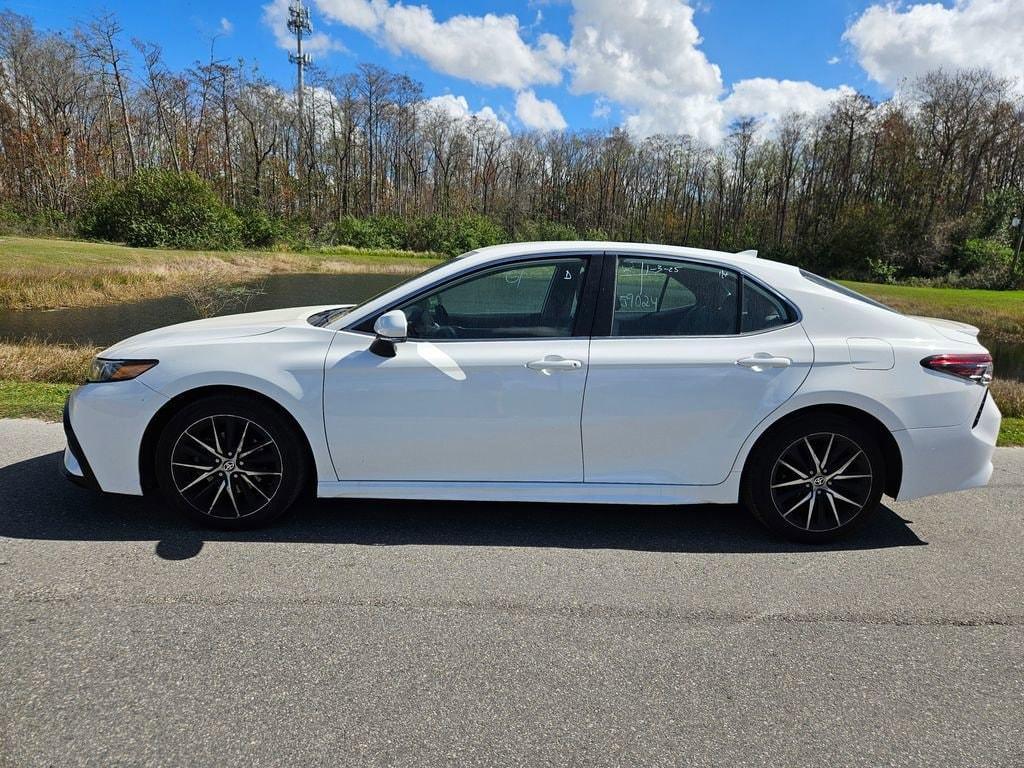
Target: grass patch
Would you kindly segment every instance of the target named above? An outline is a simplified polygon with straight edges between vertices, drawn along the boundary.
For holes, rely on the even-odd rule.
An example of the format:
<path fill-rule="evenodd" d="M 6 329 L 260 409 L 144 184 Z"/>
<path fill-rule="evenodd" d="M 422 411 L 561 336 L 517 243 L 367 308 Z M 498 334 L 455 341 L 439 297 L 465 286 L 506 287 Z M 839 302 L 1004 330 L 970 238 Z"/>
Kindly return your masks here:
<path fill-rule="evenodd" d="M 189 251 L 137 248 L 105 243 L 25 237 L 0 237 L 0 309 L 45 309 L 113 304 L 182 293 L 197 280 L 238 283 L 275 273 L 375 273 L 416 274 L 439 262 L 442 256 L 404 251 L 360 249 L 341 246 L 297 252 L 273 251 Z"/>
<path fill-rule="evenodd" d="M 101 350 L 97 347 L 71 346 L 53 344 L 34 340 L 16 343 L 0 342 L 0 376 L 6 380 L 25 382 L 77 384 L 85 380 L 92 357 Z"/>
<path fill-rule="evenodd" d="M 843 281 L 846 285 L 903 313 L 939 317 L 968 323 L 979 328 L 984 340 L 1008 343 L 1024 343 L 1024 290 L 1008 291 L 892 285 Z"/>
<path fill-rule="evenodd" d="M 1004 418 L 1001 424 L 1001 428 L 998 438 L 998 445 L 1002 447 L 1020 447 L 1024 446 L 1024 418 L 1014 417 L 1016 418 Z"/>
<path fill-rule="evenodd" d="M 991 385 L 990 392 L 1004 417 L 1019 418 L 1024 418 L 1024 381 L 1009 379 L 1004 380 L 996 378 Z"/>
<path fill-rule="evenodd" d="M 19 382 L 0 380 L 0 418 L 36 418 L 59 422 L 65 400 L 75 384 L 62 383 Z"/>

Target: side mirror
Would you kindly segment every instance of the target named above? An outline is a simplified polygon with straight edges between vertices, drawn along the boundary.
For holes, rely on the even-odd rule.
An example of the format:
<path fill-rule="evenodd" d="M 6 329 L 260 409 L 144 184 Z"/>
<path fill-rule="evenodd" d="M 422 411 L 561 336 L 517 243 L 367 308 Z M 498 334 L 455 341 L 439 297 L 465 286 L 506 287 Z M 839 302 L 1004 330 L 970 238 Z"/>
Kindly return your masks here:
<path fill-rule="evenodd" d="M 406 341 L 408 334 L 408 325 L 405 313 L 401 310 L 392 310 L 378 317 L 374 325 L 374 330 L 376 337 L 370 348 L 370 351 L 383 357 L 395 357 L 395 344 Z"/>

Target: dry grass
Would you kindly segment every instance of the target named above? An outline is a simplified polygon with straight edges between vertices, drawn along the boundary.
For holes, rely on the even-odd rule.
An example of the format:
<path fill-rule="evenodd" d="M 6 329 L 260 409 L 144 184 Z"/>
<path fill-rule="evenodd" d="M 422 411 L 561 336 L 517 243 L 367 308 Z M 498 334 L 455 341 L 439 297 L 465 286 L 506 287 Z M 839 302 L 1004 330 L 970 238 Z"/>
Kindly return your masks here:
<path fill-rule="evenodd" d="M 991 384 L 991 393 L 1004 417 L 1011 418 L 1024 418 L 1024 381 L 1009 379 L 997 379 Z"/>
<path fill-rule="evenodd" d="M 152 298 L 181 292 L 190 281 L 192 272 L 188 266 L 161 265 L 152 269 L 126 267 L 104 268 L 81 268 L 54 270 L 41 269 L 30 272 L 0 272 L 0 309 L 47 309 L 76 306 L 91 306 Z"/>
<path fill-rule="evenodd" d="M 60 383 L 80 383 L 85 380 L 91 358 L 98 352 L 100 348 L 50 344 L 40 340 L 33 340 L 16 343 L 0 343 L 0 379 L 19 382 Z"/>
<path fill-rule="evenodd" d="M 341 247 L 299 253 L 260 251 L 198 252 L 127 248 L 120 245 L 72 241 L 6 237 L 0 239 L 0 310 L 43 309 L 92 306 L 141 300 L 182 293 L 197 283 L 238 284 L 276 273 L 370 273 L 415 274 L 437 263 L 437 256 L 399 251 L 378 251 Z"/>

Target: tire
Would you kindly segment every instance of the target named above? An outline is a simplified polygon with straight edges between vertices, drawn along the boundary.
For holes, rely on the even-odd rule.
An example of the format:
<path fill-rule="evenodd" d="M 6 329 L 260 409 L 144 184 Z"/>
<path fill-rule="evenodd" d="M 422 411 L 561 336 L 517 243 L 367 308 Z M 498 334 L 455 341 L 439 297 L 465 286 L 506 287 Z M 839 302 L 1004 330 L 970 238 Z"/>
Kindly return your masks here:
<path fill-rule="evenodd" d="M 290 508 L 305 485 L 309 470 L 304 440 L 291 420 L 280 411 L 255 398 L 243 395 L 213 395 L 188 404 L 170 418 L 159 436 L 154 455 L 157 486 L 163 500 L 178 512 L 201 525 L 230 530 L 245 530 L 261 527 L 278 518 Z"/>
<path fill-rule="evenodd" d="M 743 497 L 747 506 L 759 520 L 775 533 L 791 540 L 806 543 L 821 543 L 841 538 L 865 524 L 878 509 L 885 484 L 885 468 L 882 452 L 874 435 L 850 419 L 835 414 L 801 417 L 772 430 L 756 445 L 747 465 L 743 483 Z"/>

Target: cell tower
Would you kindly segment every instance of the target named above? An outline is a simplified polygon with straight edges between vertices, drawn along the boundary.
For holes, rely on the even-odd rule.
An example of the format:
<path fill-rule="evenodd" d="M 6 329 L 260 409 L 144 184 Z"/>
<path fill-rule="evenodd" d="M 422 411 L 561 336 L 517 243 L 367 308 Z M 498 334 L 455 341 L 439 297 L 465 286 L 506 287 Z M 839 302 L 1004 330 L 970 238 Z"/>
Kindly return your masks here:
<path fill-rule="evenodd" d="M 289 61 L 295 64 L 297 69 L 297 102 L 300 126 L 304 123 L 304 111 L 303 107 L 304 91 L 304 76 L 305 68 L 311 65 L 312 61 L 308 53 L 303 53 L 302 44 L 304 33 L 308 35 L 312 32 L 309 9 L 304 6 L 302 0 L 292 0 L 289 7 L 289 19 L 286 27 L 296 36 L 296 53 L 289 53 Z"/>

